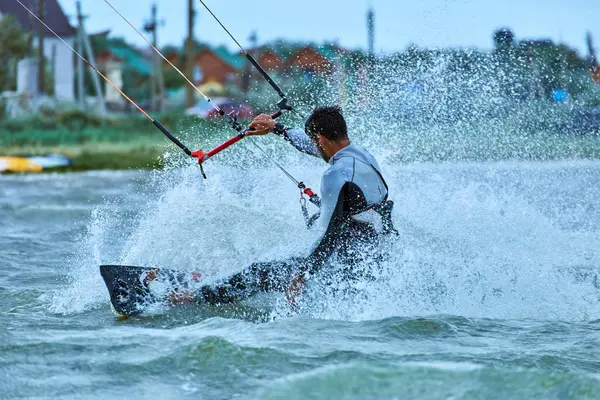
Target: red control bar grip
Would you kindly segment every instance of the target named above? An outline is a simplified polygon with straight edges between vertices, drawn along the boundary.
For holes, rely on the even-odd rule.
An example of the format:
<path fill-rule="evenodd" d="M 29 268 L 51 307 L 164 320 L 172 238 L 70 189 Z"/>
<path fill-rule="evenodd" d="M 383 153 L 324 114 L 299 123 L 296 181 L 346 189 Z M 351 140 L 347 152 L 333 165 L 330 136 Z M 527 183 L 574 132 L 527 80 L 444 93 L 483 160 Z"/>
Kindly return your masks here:
<path fill-rule="evenodd" d="M 199 164 L 201 164 L 215 155 L 220 152 L 224 150 L 237 142 L 246 136 L 246 131 L 241 133 L 213 149 L 207 152 L 201 150 L 197 150 L 191 153 L 191 156 L 198 159 Z M 271 119 L 275 119 L 282 115 L 281 110 L 271 115 Z M 308 192 L 307 195 L 312 196 L 308 194 Z"/>
<path fill-rule="evenodd" d="M 230 139 L 222 144 L 211 150 L 207 152 L 201 150 L 197 150 L 191 153 L 192 157 L 198 158 L 199 165 L 201 164 L 215 155 L 220 152 L 224 150 L 237 142 L 242 139 L 245 135 L 244 133 L 240 133 L 240 134 Z"/>

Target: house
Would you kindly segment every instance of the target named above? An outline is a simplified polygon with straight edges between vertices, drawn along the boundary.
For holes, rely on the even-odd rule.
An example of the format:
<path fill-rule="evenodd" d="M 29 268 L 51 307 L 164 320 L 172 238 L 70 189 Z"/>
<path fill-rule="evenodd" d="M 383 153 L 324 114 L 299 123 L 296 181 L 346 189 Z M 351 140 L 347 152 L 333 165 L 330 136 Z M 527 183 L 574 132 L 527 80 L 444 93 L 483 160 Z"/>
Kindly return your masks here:
<path fill-rule="evenodd" d="M 137 100 L 150 98 L 150 93 L 146 86 L 152 74 L 152 63 L 146 56 L 136 49 L 123 43 L 117 41 L 113 41 L 105 46 L 96 55 L 96 60 L 99 68 L 105 71 L 108 78 L 120 89 L 126 90 L 128 94 L 135 97 Z M 126 101 L 116 89 L 107 83 L 105 86 L 105 99 L 108 104 L 118 105 L 122 106 L 126 105 Z M 130 87 L 123 87 L 126 81 Z"/>
<path fill-rule="evenodd" d="M 310 45 L 299 49 L 292 53 L 290 57 L 286 60 L 285 66 L 288 68 L 297 68 L 305 73 L 318 74 L 325 74 L 330 73 L 333 69 L 333 63 L 330 59 L 320 47 L 310 46 Z"/>
<path fill-rule="evenodd" d="M 204 44 L 196 43 L 195 49 L 194 68 L 192 74 L 189 78 L 195 84 L 204 92 L 214 95 L 220 95 L 225 93 L 227 88 L 238 86 L 242 78 L 242 73 L 247 66 L 248 62 L 245 57 L 231 52 L 224 47 L 211 47 Z M 183 71 L 185 70 L 185 61 L 180 51 L 176 47 L 169 46 L 164 49 L 165 58 L 178 67 Z M 165 68 L 170 68 L 165 61 Z M 180 81 L 180 77 L 176 76 L 177 82 Z"/>
<path fill-rule="evenodd" d="M 249 50 L 249 51 L 266 70 L 285 72 L 296 70 L 302 71 L 306 74 L 328 74 L 332 72 L 335 64 L 341 62 L 340 57 L 347 53 L 347 51 L 335 45 L 327 44 L 323 45 L 305 44 L 299 44 L 281 41 Z"/>
<path fill-rule="evenodd" d="M 196 56 L 194 78 L 195 84 L 202 85 L 212 83 L 217 83 L 223 86 L 234 85 L 238 84 L 238 75 L 245 67 L 247 60 L 242 56 L 231 53 L 223 46 L 215 48 L 205 46 L 198 51 Z"/>
<path fill-rule="evenodd" d="M 290 73 L 309 78 L 316 74 L 326 75 L 331 73 L 335 70 L 335 66 L 345 66 L 343 57 L 350 52 L 333 45 L 325 45 L 321 46 L 291 43 L 281 41 L 273 44 L 249 49 L 248 53 L 252 55 L 265 70 L 269 72 Z M 222 94 L 233 87 L 237 87 L 245 91 L 251 86 L 251 81 L 258 78 L 258 74 L 243 53 L 232 53 L 223 46 L 214 48 L 203 44 L 196 44 L 195 68 L 193 74 L 190 78 L 202 91 L 210 92 L 214 95 Z M 173 47 L 167 47 L 164 53 L 166 58 L 183 70 L 184 66 L 184 60 L 179 50 Z"/>
<path fill-rule="evenodd" d="M 280 70 L 284 67 L 285 63 L 284 58 L 273 50 L 266 48 L 259 51 L 260 55 L 257 59 L 258 63 L 266 70 L 271 71 Z"/>
<path fill-rule="evenodd" d="M 600 84 L 600 67 L 596 66 L 592 69 L 592 77 L 594 81 L 598 84 Z"/>
<path fill-rule="evenodd" d="M 75 57 L 74 53 L 49 31 L 36 20 L 16 1 L 1 0 L 0 5 L 0 19 L 4 15 L 11 15 L 15 17 L 25 32 L 32 32 L 44 35 L 44 54 L 47 61 L 46 66 L 53 76 L 55 97 L 62 100 L 73 101 L 75 97 L 74 93 Z M 76 30 L 72 27 L 57 0 L 44 0 L 44 22 L 70 45 L 73 46 Z M 21 2 L 37 15 L 38 0 L 21 0 Z M 38 45 L 36 40 L 33 45 Z"/>

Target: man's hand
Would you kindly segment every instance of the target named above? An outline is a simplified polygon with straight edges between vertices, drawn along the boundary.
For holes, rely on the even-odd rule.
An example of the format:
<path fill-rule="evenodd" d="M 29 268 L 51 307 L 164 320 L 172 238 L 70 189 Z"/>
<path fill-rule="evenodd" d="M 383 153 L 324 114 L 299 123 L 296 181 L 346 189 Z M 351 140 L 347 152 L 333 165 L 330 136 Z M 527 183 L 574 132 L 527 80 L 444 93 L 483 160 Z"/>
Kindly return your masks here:
<path fill-rule="evenodd" d="M 166 303 L 172 306 L 190 303 L 194 301 L 197 297 L 196 293 L 192 291 L 188 290 L 182 291 L 173 291 L 167 296 Z"/>
<path fill-rule="evenodd" d="M 300 274 L 293 279 L 286 292 L 285 296 L 289 306 L 294 310 L 297 310 L 298 306 L 296 302 L 296 298 L 301 294 L 305 283 L 303 278 Z"/>
<path fill-rule="evenodd" d="M 270 115 L 265 114 L 261 114 L 255 118 L 249 126 L 252 131 L 247 132 L 247 135 L 263 135 L 267 134 L 273 130 L 276 124 L 276 121 L 272 119 Z"/>

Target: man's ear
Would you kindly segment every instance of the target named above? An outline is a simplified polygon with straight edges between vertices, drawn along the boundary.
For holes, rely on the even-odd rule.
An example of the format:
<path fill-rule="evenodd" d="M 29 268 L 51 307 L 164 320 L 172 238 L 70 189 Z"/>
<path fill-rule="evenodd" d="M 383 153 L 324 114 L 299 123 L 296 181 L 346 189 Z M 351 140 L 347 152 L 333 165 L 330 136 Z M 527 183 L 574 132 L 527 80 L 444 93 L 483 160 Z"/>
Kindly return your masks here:
<path fill-rule="evenodd" d="M 326 139 L 323 135 L 320 134 L 317 134 L 317 141 L 321 147 L 325 147 L 323 146 L 326 145 L 327 141 L 327 137 Z"/>

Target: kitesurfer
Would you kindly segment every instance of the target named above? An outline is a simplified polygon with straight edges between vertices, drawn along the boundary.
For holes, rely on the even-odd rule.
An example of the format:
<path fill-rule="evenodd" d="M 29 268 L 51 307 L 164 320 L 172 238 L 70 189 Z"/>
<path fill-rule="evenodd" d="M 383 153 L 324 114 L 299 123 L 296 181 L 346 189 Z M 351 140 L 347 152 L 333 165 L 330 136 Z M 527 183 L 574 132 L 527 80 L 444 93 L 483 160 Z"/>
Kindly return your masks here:
<path fill-rule="evenodd" d="M 331 257 L 336 254 L 336 261 L 347 267 L 346 271 L 352 274 L 354 267 L 364 259 L 364 252 L 373 248 L 382 236 L 395 232 L 391 217 L 393 202 L 388 199 L 388 187 L 376 160 L 369 152 L 350 141 L 345 119 L 339 106 L 323 106 L 315 109 L 306 121 L 304 131 L 288 129 L 267 115 L 258 115 L 250 125 L 253 135 L 263 135 L 272 132 L 283 137 L 299 150 L 308 154 L 322 157 L 329 165 L 322 178 L 320 189 L 322 202 L 318 221 L 322 231 L 309 256 L 305 258 L 265 263 L 256 263 L 227 280 L 214 285 L 207 285 L 201 289 L 201 295 L 205 301 L 214 304 L 227 303 L 261 292 L 276 291 L 285 292 L 289 302 L 294 303 L 308 278 L 317 274 Z"/>

